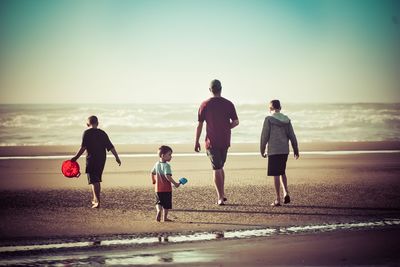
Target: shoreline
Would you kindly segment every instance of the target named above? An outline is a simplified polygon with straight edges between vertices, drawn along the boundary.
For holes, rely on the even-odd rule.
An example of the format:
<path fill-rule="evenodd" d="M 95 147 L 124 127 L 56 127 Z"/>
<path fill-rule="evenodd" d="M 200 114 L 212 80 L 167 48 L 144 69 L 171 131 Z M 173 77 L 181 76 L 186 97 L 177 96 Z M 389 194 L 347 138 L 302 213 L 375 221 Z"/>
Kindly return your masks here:
<path fill-rule="evenodd" d="M 86 248 L 62 248 L 37 251 L 6 252 L 1 254 L 0 265 L 44 265 L 48 266 L 69 264 L 90 265 L 115 265 L 154 266 L 164 265 L 205 266 L 262 266 L 269 265 L 278 266 L 287 265 L 294 266 L 315 265 L 320 266 L 333 265 L 337 266 L 370 265 L 384 265 L 397 266 L 400 261 L 400 257 L 398 253 L 399 246 L 397 237 L 400 233 L 400 228 L 385 228 L 381 229 L 371 229 L 345 230 L 329 232 L 271 236 L 240 239 L 227 239 L 223 236 L 211 241 L 206 241 L 175 243 L 171 243 L 167 237 L 159 237 L 156 244 L 152 245 L 132 246 L 128 244 L 118 246 L 104 247 L 102 243 L 107 241 L 93 239 L 89 241 Z"/>
<path fill-rule="evenodd" d="M 400 153 L 400 150 L 341 150 L 327 151 L 305 151 L 301 152 L 301 155 L 321 156 L 325 155 L 329 156 L 346 155 L 369 154 L 387 154 Z M 51 156 L 47 155 L 34 155 L 32 156 L 0 156 L 0 160 L 34 160 L 39 159 L 46 160 L 63 159 L 65 160 L 70 159 L 71 155 L 55 155 Z M 137 153 L 133 153 L 129 154 L 119 154 L 119 158 L 154 158 L 154 154 L 152 153 L 141 154 Z M 198 152 L 200 153 L 174 153 L 173 157 L 204 157 L 204 153 Z M 229 156 L 259 156 L 259 153 L 255 152 L 229 152 Z M 113 155 L 107 154 L 105 158 L 113 158 Z"/>
<path fill-rule="evenodd" d="M 135 248 L 142 247 L 154 246 L 164 242 L 172 244 L 191 243 L 205 242 L 217 240 L 249 240 L 262 237 L 272 238 L 271 237 L 300 235 L 315 234 L 344 232 L 355 231 L 379 231 L 391 229 L 395 229 L 400 230 L 400 216 L 399 218 L 359 221 L 320 224 L 279 226 L 267 227 L 262 226 L 241 228 L 230 230 L 183 231 L 175 232 L 148 232 L 133 234 L 126 234 L 120 233 L 108 235 L 88 236 L 83 235 L 79 236 L 35 237 L 28 239 L 14 240 L 0 239 L 0 253 L 29 253 L 27 254 L 46 251 L 56 251 L 62 249 L 92 249 L 95 242 L 97 248 L 105 249 L 109 248 L 130 246 Z"/>
<path fill-rule="evenodd" d="M 400 150 L 400 141 L 363 141 L 361 142 L 321 142 L 299 143 L 300 152 L 305 151 L 313 152 L 316 151 L 356 151 L 385 150 Z M 76 145 L 51 145 L 29 146 L 0 146 L 0 157 L 23 156 L 64 156 L 74 155 L 81 145 L 78 144 Z M 119 154 L 156 154 L 159 144 L 114 144 Z M 259 143 L 232 143 L 229 152 L 237 153 L 246 152 L 259 152 Z M 171 144 L 175 153 L 193 153 L 193 144 Z M 204 144 L 202 144 L 202 150 L 204 153 Z"/>

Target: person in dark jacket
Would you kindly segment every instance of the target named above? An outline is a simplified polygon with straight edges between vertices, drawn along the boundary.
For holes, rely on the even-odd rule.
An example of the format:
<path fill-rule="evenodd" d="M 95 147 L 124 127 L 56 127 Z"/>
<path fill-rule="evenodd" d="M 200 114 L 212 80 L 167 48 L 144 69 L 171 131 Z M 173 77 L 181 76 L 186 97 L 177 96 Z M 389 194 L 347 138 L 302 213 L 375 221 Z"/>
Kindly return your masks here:
<path fill-rule="evenodd" d="M 280 206 L 280 183 L 282 183 L 284 196 L 284 203 L 287 204 L 291 201 L 287 185 L 287 177 L 285 172 L 289 151 L 289 140 L 290 140 L 294 153 L 295 160 L 299 158 L 299 152 L 297 140 L 290 120 L 287 116 L 281 113 L 281 105 L 279 100 L 271 100 L 269 107 L 271 114 L 272 115 L 265 118 L 262 130 L 260 144 L 260 153 L 264 158 L 268 156 L 268 167 L 267 176 L 274 176 L 274 181 L 276 193 L 276 198 L 270 206 Z M 267 155 L 265 151 L 267 145 Z"/>
<path fill-rule="evenodd" d="M 121 161 L 116 151 L 107 134 L 102 130 L 98 128 L 98 118 L 95 116 L 89 116 L 87 123 L 88 129 L 84 132 L 82 140 L 81 148 L 77 153 L 70 161 L 75 161 L 82 155 L 85 150 L 87 151 L 86 162 L 86 171 L 88 179 L 88 183 L 92 185 L 93 197 L 92 204 L 92 208 L 100 208 L 100 195 L 101 189 L 102 175 L 104 168 L 106 160 L 106 150 L 112 152 L 118 164 L 121 165 Z"/>

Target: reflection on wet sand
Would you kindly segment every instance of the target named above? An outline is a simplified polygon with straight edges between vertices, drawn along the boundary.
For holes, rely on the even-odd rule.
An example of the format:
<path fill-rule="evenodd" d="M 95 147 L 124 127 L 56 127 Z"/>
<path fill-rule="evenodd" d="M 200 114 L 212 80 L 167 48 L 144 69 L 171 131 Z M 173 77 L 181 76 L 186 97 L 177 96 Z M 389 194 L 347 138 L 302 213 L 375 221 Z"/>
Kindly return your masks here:
<path fill-rule="evenodd" d="M 140 254 L 137 251 L 130 249 L 139 247 L 143 245 L 154 245 L 162 243 L 177 243 L 216 240 L 241 239 L 256 237 L 264 237 L 302 233 L 319 233 L 338 230 L 361 229 L 372 229 L 390 227 L 400 227 L 400 218 L 380 221 L 317 225 L 311 225 L 257 229 L 237 230 L 235 231 L 195 233 L 187 235 L 172 235 L 162 234 L 155 237 L 149 237 L 103 240 L 98 239 L 90 242 L 77 242 L 23 246 L 6 246 L 0 247 L 0 265 L 94 265 L 98 264 L 121 265 L 148 265 L 168 263 L 196 263 L 212 261 L 214 256 L 208 254 L 204 256 L 201 252 L 189 250 L 164 253 Z"/>

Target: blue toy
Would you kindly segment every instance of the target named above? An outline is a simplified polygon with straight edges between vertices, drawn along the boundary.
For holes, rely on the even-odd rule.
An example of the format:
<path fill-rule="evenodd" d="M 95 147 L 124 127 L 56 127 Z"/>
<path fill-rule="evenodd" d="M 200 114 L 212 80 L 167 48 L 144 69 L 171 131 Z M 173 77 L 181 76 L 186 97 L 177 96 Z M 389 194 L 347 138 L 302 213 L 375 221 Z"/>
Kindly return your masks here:
<path fill-rule="evenodd" d="M 189 181 L 185 178 L 183 177 L 179 179 L 179 183 L 183 185 L 187 183 Z"/>

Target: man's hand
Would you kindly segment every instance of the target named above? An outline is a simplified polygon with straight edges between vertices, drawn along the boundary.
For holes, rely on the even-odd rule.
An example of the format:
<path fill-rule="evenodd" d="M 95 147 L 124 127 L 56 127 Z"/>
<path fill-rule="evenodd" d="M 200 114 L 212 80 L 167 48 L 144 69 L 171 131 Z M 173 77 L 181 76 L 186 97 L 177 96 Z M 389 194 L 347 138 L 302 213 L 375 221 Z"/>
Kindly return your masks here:
<path fill-rule="evenodd" d="M 200 152 L 201 148 L 200 144 L 201 143 L 197 142 L 196 141 L 194 149 L 196 153 L 197 152 Z"/>
<path fill-rule="evenodd" d="M 298 153 L 296 154 L 295 152 L 294 157 L 296 160 L 299 158 L 299 154 Z"/>
<path fill-rule="evenodd" d="M 77 158 L 78 157 L 74 157 L 70 159 L 72 162 L 76 162 Z"/>
<path fill-rule="evenodd" d="M 121 165 L 121 161 L 119 157 L 115 159 L 117 160 L 116 161 L 119 165 L 120 167 Z"/>

